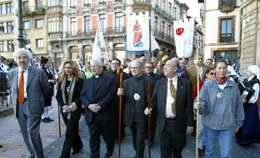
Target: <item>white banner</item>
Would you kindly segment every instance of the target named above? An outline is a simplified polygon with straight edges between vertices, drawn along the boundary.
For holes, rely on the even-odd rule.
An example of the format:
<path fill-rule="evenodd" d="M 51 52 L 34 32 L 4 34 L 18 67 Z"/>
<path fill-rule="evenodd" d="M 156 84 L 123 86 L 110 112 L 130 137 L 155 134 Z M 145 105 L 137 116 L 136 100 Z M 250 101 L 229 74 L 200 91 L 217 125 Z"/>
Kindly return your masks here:
<path fill-rule="evenodd" d="M 193 52 L 193 44 L 194 38 L 193 40 L 194 34 L 194 29 L 195 25 L 194 20 L 192 17 L 190 20 L 186 19 L 184 20 L 174 21 L 174 32 L 176 49 L 177 55 L 179 58 L 183 57 L 188 58 L 192 56 Z"/>
<path fill-rule="evenodd" d="M 126 47 L 127 51 L 149 51 L 149 41 L 150 43 L 149 36 L 149 12 L 145 12 L 145 14 L 139 13 L 138 15 L 136 14 L 129 15 L 127 21 L 127 42 Z"/>

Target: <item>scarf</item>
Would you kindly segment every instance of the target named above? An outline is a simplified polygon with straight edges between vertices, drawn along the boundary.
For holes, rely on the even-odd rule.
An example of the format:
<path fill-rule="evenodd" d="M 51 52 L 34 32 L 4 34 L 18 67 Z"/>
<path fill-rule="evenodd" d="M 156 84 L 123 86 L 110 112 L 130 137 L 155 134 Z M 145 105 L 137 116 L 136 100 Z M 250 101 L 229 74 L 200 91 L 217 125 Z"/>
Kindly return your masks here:
<path fill-rule="evenodd" d="M 214 77 L 215 82 L 219 85 L 224 85 L 226 83 L 227 79 L 227 77 L 224 77 L 223 80 L 219 80 L 216 78 L 216 74 Z"/>
<path fill-rule="evenodd" d="M 61 84 L 61 89 L 63 102 L 68 105 L 70 105 L 72 101 L 73 94 L 75 86 L 75 78 L 74 76 L 70 84 L 70 88 L 68 93 L 68 97 L 69 96 L 67 100 L 66 99 L 66 95 L 65 93 L 66 89 L 66 85 L 67 77 L 65 77 Z"/>

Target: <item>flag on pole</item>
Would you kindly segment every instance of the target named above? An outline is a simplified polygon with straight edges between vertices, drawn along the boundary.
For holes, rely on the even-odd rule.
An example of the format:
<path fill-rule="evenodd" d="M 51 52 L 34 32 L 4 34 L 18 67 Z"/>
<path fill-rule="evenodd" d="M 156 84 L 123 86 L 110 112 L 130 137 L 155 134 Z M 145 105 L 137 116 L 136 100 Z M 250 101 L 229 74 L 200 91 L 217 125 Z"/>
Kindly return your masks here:
<path fill-rule="evenodd" d="M 193 18 L 189 19 L 187 19 L 176 21 L 174 21 L 174 33 L 175 37 L 176 51 L 177 55 L 179 58 L 183 57 L 188 58 L 192 56 L 193 52 L 193 48 L 194 26 L 195 22 Z"/>
<path fill-rule="evenodd" d="M 157 42 L 152 34 L 151 35 L 151 51 L 153 51 L 157 49 L 161 49 L 160 48 Z"/>
<path fill-rule="evenodd" d="M 103 33 L 100 27 L 100 23 L 98 20 L 98 26 L 97 26 L 95 38 L 93 46 L 92 55 L 92 60 L 95 59 L 99 59 L 97 58 L 101 57 L 101 50 L 104 46 L 105 48 L 105 43 Z"/>

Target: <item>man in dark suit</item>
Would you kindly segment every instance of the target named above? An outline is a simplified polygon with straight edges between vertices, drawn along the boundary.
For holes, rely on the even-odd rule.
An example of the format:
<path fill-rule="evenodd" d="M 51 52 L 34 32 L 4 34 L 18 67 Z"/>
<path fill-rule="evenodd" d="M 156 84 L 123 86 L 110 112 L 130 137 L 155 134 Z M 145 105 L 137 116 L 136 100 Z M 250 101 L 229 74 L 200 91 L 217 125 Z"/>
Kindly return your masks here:
<path fill-rule="evenodd" d="M 114 107 L 113 114 L 114 118 L 112 119 L 116 120 L 114 122 L 114 133 L 116 140 L 118 140 L 119 130 L 119 98 L 116 94 L 113 99 L 112 103 Z M 121 62 L 120 60 L 115 58 L 116 59 L 112 59 L 111 62 L 110 67 L 111 69 L 105 72 L 111 75 L 115 76 L 117 87 L 118 89 L 119 87 L 120 83 L 120 73 L 118 77 L 117 73 L 119 72 L 119 68 L 121 67 Z M 125 126 L 123 120 L 123 112 L 124 107 L 122 105 L 121 112 L 121 123 L 120 127 L 121 131 L 121 137 L 120 139 L 122 140 L 124 136 L 125 132 Z M 122 80 L 129 78 L 127 74 L 126 73 L 122 71 Z"/>
<path fill-rule="evenodd" d="M 182 157 L 181 153 L 186 142 L 186 132 L 192 132 L 193 114 L 192 90 L 192 86 L 190 81 L 184 78 L 179 78 L 176 73 L 179 67 L 179 59 L 175 58 L 167 61 L 164 67 L 164 73 L 166 77 L 156 82 L 155 85 L 152 97 L 152 109 L 146 108 L 145 113 L 146 115 L 151 114 L 152 111 L 157 113 L 157 125 L 159 133 L 160 138 L 161 158 L 180 158 Z"/>
<path fill-rule="evenodd" d="M 82 102 L 85 107 L 85 119 L 89 128 L 90 138 L 89 142 L 90 146 L 91 153 L 90 157 L 95 158 L 100 157 L 100 136 L 102 135 L 106 143 L 107 151 L 104 157 L 109 157 L 112 155 L 114 148 L 114 138 L 112 118 L 112 112 L 114 108 L 111 103 L 112 99 L 116 94 L 116 87 L 115 80 L 114 76 L 109 75 L 103 72 L 103 62 L 95 58 L 91 63 L 91 70 L 93 76 L 84 81 L 82 91 L 81 89 L 81 94 L 80 98 Z"/>
<path fill-rule="evenodd" d="M 44 100 L 47 96 L 49 92 L 50 88 L 48 80 L 46 75 L 43 70 L 29 65 L 31 58 L 30 54 L 25 49 L 21 48 L 22 49 L 17 49 L 14 53 L 14 58 L 18 65 L 18 68 L 12 70 L 8 72 L 8 77 L 10 82 L 12 94 L 12 101 L 14 109 L 15 115 L 17 117 L 20 128 L 26 145 L 31 154 L 30 158 L 31 157 L 43 158 L 43 152 L 42 143 L 39 130 L 40 130 L 41 116 L 44 110 Z"/>
<path fill-rule="evenodd" d="M 155 74 L 153 70 L 154 70 L 154 66 L 152 62 L 151 61 L 147 61 L 149 62 L 146 62 L 145 66 L 145 70 L 144 77 L 148 78 L 153 82 L 153 86 L 154 84 L 157 80 L 161 79 L 161 76 L 157 74 Z M 152 113 L 150 121 L 150 145 L 152 146 L 154 143 L 154 139 L 156 130 L 156 126 L 157 118 L 155 111 L 154 113 Z"/>
<path fill-rule="evenodd" d="M 133 77 L 125 80 L 123 82 L 123 89 L 118 89 L 118 96 L 123 95 L 125 101 L 126 101 L 125 105 L 124 116 L 124 122 L 126 126 L 130 127 L 132 135 L 133 146 L 136 152 L 136 158 L 143 158 L 144 156 L 145 141 L 145 137 L 147 133 L 146 130 L 147 122 L 147 118 L 144 114 L 144 111 L 148 104 L 147 99 L 148 92 L 147 85 L 148 82 L 152 83 L 153 82 L 143 76 L 143 71 L 144 67 L 143 63 L 139 60 L 135 60 L 131 62 L 131 70 Z"/>

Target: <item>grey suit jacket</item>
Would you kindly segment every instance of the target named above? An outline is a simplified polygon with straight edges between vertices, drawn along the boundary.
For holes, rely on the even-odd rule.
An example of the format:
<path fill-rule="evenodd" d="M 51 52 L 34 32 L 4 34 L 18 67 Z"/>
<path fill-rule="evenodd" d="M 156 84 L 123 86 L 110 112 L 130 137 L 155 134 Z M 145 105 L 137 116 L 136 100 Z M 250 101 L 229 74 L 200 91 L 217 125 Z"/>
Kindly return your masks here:
<path fill-rule="evenodd" d="M 47 96 L 50 89 L 50 85 L 48 81 L 47 77 L 45 73 L 42 69 L 29 66 L 28 73 L 27 83 L 26 87 L 28 106 L 26 107 L 26 111 L 29 114 L 35 115 L 39 115 L 39 116 L 43 113 L 44 109 L 44 98 Z M 18 104 L 17 103 L 18 82 L 18 68 L 17 68 L 8 72 L 9 84 L 10 82 L 11 88 L 12 98 L 12 102 L 14 109 L 15 117 Z"/>

